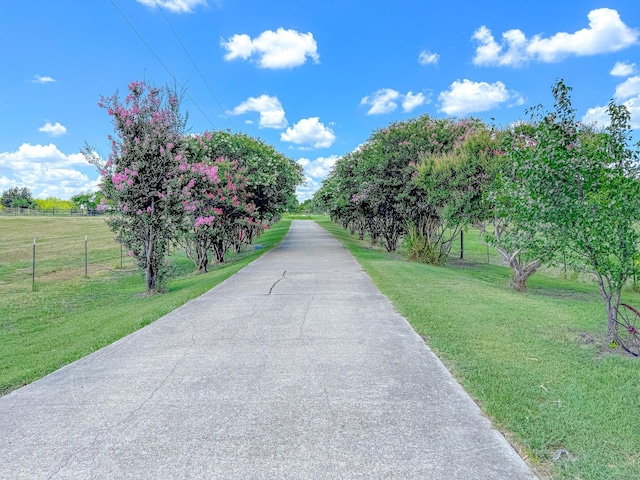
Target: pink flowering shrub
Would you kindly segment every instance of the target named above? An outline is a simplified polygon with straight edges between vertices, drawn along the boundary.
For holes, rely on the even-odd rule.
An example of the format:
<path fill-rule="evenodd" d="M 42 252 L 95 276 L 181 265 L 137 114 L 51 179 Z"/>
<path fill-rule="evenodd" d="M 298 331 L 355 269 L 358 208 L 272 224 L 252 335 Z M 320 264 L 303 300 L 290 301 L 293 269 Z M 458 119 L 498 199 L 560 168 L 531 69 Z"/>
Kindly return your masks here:
<path fill-rule="evenodd" d="M 153 293 L 162 290 L 167 271 L 163 261 L 174 226 L 173 208 L 173 196 L 167 193 L 175 175 L 177 153 L 182 140 L 184 121 L 179 111 L 179 99 L 175 93 L 167 88 L 157 88 L 144 82 L 134 81 L 129 84 L 127 96 L 122 100 L 117 94 L 101 98 L 99 104 L 112 119 L 114 134 L 109 136 L 111 151 L 106 162 L 99 158 L 92 149 L 86 147 L 83 153 L 100 171 L 103 200 L 100 207 L 110 213 L 109 226 L 115 232 L 117 240 L 129 249 L 136 262 L 145 272 L 147 291 Z"/>

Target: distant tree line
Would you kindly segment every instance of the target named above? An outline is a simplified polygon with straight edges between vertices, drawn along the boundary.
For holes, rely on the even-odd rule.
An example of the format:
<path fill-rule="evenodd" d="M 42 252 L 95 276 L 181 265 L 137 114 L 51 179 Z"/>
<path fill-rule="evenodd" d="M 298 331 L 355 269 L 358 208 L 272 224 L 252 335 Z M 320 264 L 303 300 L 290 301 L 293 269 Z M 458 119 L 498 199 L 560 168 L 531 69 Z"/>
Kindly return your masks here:
<path fill-rule="evenodd" d="M 83 192 L 75 195 L 69 200 L 65 200 L 55 197 L 48 197 L 43 199 L 33 198 L 33 193 L 28 187 L 13 187 L 4 191 L 0 197 L 0 202 L 4 208 L 25 209 L 52 210 L 70 210 L 74 209 L 91 211 L 95 211 L 100 201 L 101 196 L 100 192 Z"/>

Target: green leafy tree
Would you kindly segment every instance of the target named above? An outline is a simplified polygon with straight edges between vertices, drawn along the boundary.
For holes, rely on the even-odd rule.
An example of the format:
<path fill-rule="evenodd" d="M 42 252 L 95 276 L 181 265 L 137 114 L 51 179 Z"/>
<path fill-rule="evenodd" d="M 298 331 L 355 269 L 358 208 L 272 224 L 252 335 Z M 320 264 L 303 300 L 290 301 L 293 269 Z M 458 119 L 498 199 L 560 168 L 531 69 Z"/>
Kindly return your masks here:
<path fill-rule="evenodd" d="M 3 206 L 13 208 L 27 208 L 32 209 L 36 207 L 32 192 L 27 187 L 13 187 L 3 192 L 1 200 Z"/>
<path fill-rule="evenodd" d="M 77 208 L 83 208 L 87 210 L 96 210 L 100 202 L 95 192 L 81 192 L 71 197 L 71 200 Z"/>
<path fill-rule="evenodd" d="M 521 123 L 505 131 L 493 130 L 485 148 L 488 159 L 494 158 L 487 163 L 486 176 L 487 181 L 484 185 L 481 206 L 473 222 L 480 232 L 480 241 L 496 250 L 500 255 L 505 266 L 509 267 L 511 271 L 510 286 L 518 291 L 526 291 L 526 282 L 544 263 L 550 259 L 553 251 L 533 229 L 519 227 L 519 215 L 528 213 L 521 207 L 526 200 L 519 188 L 519 180 L 514 171 L 514 157 L 534 146 L 535 126 L 525 123 Z M 523 220 L 525 225 L 530 225 L 529 218 Z"/>
<path fill-rule="evenodd" d="M 411 224 L 407 236 L 410 258 L 437 265 L 444 263 L 448 257 L 454 240 L 458 237 L 462 229 L 485 215 L 483 196 L 490 181 L 490 175 L 496 158 L 503 152 L 493 147 L 492 133 L 486 127 L 474 123 L 471 129 L 466 131 L 459 137 L 451 149 L 424 157 L 419 165 L 416 183 L 424 189 L 424 197 L 418 224 Z"/>
<path fill-rule="evenodd" d="M 373 133 L 361 148 L 344 156 L 336 163 L 331 181 L 335 182 L 332 217 L 338 218 L 341 223 L 362 237 L 365 231 L 369 233 L 374 243 L 379 239 L 388 251 L 393 251 L 397 248 L 400 238 L 408 232 L 418 242 L 424 244 L 426 238 L 434 241 L 445 232 L 449 233 L 440 216 L 443 211 L 440 205 L 430 205 L 440 193 L 431 190 L 437 184 L 427 185 L 428 179 L 434 179 L 445 170 L 433 167 L 437 159 L 449 154 L 473 131 L 484 126 L 478 120 L 470 119 L 455 120 L 447 119 L 434 119 L 425 115 L 418 118 L 392 124 Z M 423 186 L 417 181 L 418 167 L 423 164 Z M 433 160 L 432 165 L 427 165 L 429 157 Z M 442 257 L 439 253 L 437 257 L 438 263 Z M 326 195 L 327 190 L 323 190 L 321 195 Z M 447 242 L 440 242 L 443 247 Z"/>
<path fill-rule="evenodd" d="M 69 200 L 63 200 L 59 198 L 55 197 L 48 197 L 45 199 L 35 199 L 35 202 L 38 209 L 51 210 L 57 209 L 61 209 L 68 210 L 74 208 L 75 204 Z"/>
<path fill-rule="evenodd" d="M 617 316 L 622 288 L 634 272 L 640 235 L 636 226 L 640 218 L 640 193 L 638 149 L 631 144 L 630 115 L 625 106 L 610 102 L 607 110 L 611 123 L 604 131 L 596 131 L 576 120 L 570 97 L 571 88 L 559 79 L 552 89 L 555 100 L 554 109 L 549 112 L 538 106 L 533 112 L 535 136 L 524 145 L 514 145 L 510 153 L 510 159 L 513 163 L 513 181 L 506 183 L 507 195 L 514 203 L 510 219 L 518 233 L 534 240 L 528 247 L 535 257 L 548 258 L 553 265 L 565 261 L 575 269 L 592 273 L 605 303 L 609 336 L 614 341 L 617 337 Z"/>

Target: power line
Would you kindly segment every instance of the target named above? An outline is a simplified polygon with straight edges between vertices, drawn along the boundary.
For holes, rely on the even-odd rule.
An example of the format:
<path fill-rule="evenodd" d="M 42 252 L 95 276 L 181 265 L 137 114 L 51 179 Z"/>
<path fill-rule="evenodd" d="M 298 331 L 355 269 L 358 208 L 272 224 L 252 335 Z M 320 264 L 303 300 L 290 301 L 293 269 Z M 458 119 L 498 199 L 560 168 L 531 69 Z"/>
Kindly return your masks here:
<path fill-rule="evenodd" d="M 214 123 L 202 109 L 193 99 L 171 71 L 161 59 L 155 52 L 125 15 L 116 4 L 113 0 L 111 0 L 111 3 L 144 44 L 148 49 L 154 56 L 167 72 L 178 86 L 184 91 L 186 95 L 191 101 L 211 124 L 215 130 L 217 128 Z"/>
<path fill-rule="evenodd" d="M 158 0 L 155 0 L 156 5 L 174 35 L 181 46 L 207 88 L 218 105 L 224 116 L 235 130 L 235 126 L 232 121 L 226 113 L 218 98 L 217 98 L 209 84 L 200 70 L 184 44 L 170 22 L 164 11 L 158 2 Z"/>

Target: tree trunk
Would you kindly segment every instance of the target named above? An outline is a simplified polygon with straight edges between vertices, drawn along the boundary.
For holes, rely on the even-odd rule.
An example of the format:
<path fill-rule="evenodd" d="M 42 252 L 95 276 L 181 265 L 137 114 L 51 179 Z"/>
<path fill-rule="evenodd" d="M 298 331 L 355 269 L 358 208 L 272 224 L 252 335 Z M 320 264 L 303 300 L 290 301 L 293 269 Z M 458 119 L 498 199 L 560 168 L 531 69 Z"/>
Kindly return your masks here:
<path fill-rule="evenodd" d="M 153 233 L 149 230 L 147 239 L 145 242 L 145 277 L 147 289 L 147 293 L 150 294 L 156 293 L 157 285 L 157 277 L 158 275 L 155 254 Z"/>
<path fill-rule="evenodd" d="M 199 273 L 206 273 L 208 268 L 208 253 L 206 248 L 198 244 L 195 249 L 196 253 L 196 257 L 195 261 L 198 274 Z"/>
<path fill-rule="evenodd" d="M 527 289 L 526 283 L 529 277 L 537 271 L 541 265 L 541 261 L 538 259 L 523 265 L 518 259 L 516 254 L 511 254 L 509 255 L 501 251 L 501 253 L 506 260 L 507 264 L 512 271 L 512 275 L 510 281 L 510 286 L 521 293 Z"/>
<path fill-rule="evenodd" d="M 371 238 L 370 245 L 373 247 L 377 246 L 378 240 L 378 236 L 377 232 L 371 232 Z"/>
<path fill-rule="evenodd" d="M 223 240 L 218 240 L 213 243 L 213 250 L 214 258 L 216 263 L 223 263 L 224 261 L 224 256 L 226 252 L 227 249 Z"/>
<path fill-rule="evenodd" d="M 608 291 L 605 282 L 606 279 L 596 272 L 596 280 L 600 292 L 605 304 L 607 316 L 608 336 L 610 342 L 618 341 L 618 331 L 617 316 L 620 305 L 620 291 Z"/>

